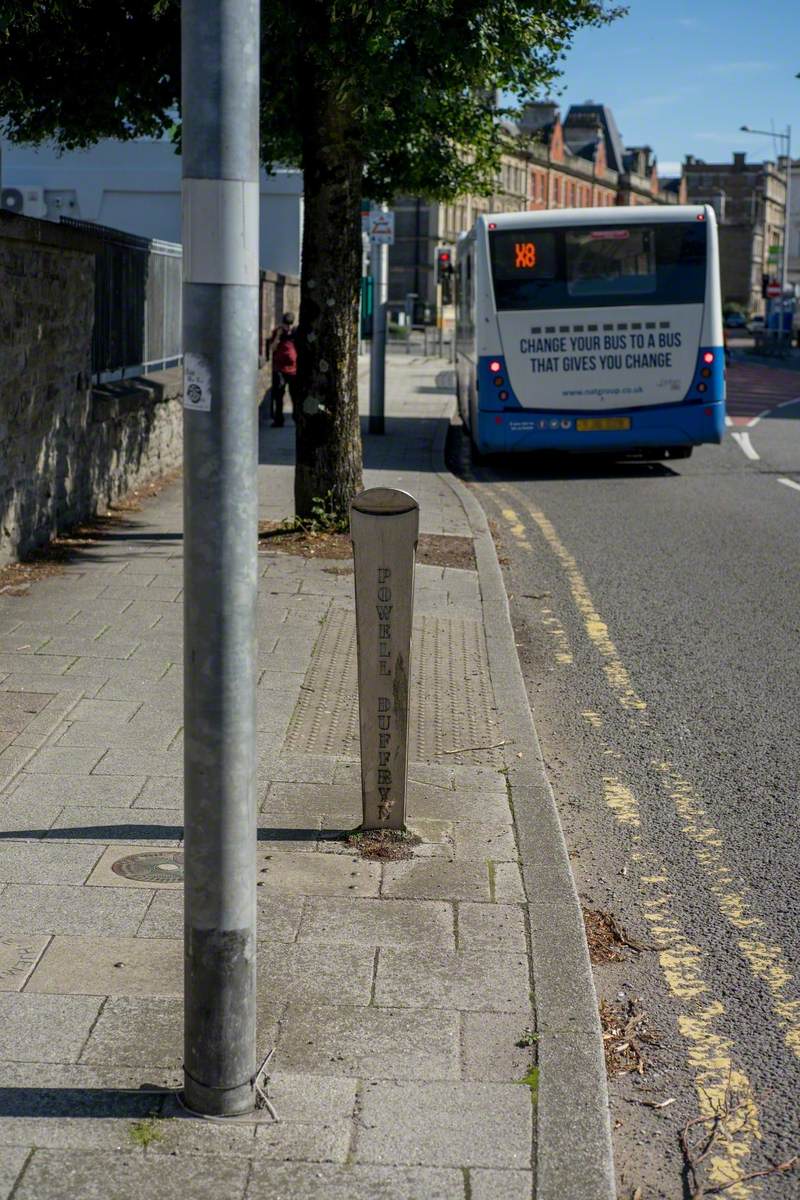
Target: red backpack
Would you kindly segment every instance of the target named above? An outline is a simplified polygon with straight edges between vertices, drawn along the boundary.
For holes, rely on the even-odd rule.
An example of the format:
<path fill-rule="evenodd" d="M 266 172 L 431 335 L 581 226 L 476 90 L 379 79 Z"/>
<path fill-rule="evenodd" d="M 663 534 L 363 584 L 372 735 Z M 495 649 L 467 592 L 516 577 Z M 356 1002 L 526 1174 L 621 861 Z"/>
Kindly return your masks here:
<path fill-rule="evenodd" d="M 273 369 L 285 374 L 295 374 L 297 369 L 297 352 L 293 333 L 287 333 L 283 331 L 273 350 Z"/>

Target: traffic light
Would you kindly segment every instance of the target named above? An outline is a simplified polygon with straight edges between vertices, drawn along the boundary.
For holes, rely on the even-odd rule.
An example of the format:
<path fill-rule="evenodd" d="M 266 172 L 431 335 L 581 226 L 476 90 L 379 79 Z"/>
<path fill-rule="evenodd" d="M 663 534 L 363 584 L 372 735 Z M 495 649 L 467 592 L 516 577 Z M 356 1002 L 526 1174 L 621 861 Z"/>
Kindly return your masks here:
<path fill-rule="evenodd" d="M 442 287 L 442 304 L 451 304 L 453 297 L 453 275 L 454 271 L 452 250 L 447 247 L 438 247 L 436 251 L 436 283 Z"/>

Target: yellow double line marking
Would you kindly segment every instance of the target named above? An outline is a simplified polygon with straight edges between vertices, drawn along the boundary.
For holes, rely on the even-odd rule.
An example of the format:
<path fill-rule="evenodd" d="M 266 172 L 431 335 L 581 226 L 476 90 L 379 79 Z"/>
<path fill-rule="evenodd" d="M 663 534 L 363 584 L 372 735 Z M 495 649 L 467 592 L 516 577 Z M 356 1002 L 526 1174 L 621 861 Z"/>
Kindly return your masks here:
<path fill-rule="evenodd" d="M 722 915 L 739 932 L 738 945 L 753 974 L 767 986 L 786 1043 L 794 1055 L 800 1058 L 800 1002 L 787 994 L 794 982 L 786 955 L 780 946 L 759 936 L 766 931 L 763 920 L 750 911 L 750 903 L 745 895 L 733 887 L 734 875 L 725 859 L 723 835 L 713 824 L 689 782 L 680 776 L 668 762 L 655 764 L 662 775 L 663 785 L 674 805 L 684 833 L 692 845 L 695 856 Z M 564 566 L 573 600 L 582 618 L 587 634 L 603 656 L 605 674 L 622 707 L 632 713 L 644 714 L 647 705 L 635 690 L 606 625 L 598 614 L 585 581 L 574 558 L 562 544 L 552 524 L 544 514 L 529 506 L 522 495 L 505 485 L 501 490 L 511 493 L 537 525 L 549 546 Z"/>
<path fill-rule="evenodd" d="M 733 1066 L 731 1042 L 717 1027 L 726 1010 L 703 978 L 701 968 L 707 959 L 701 949 L 688 941 L 672 908 L 668 877 L 662 867 L 654 867 L 641 842 L 641 818 L 636 797 L 617 776 L 604 776 L 604 800 L 620 825 L 629 830 L 644 892 L 644 914 L 660 944 L 659 961 L 670 991 L 684 1009 L 677 1022 L 685 1041 L 702 1115 L 711 1118 L 721 1113 L 733 1094 L 739 1103 L 722 1139 L 707 1160 L 712 1184 L 727 1184 L 726 1195 L 743 1200 L 750 1194 L 746 1184 L 730 1184 L 742 1175 L 755 1139 L 761 1139 L 756 1102 L 748 1076 Z M 724 919 L 736 929 L 739 948 L 753 975 L 767 986 L 786 1043 L 793 1054 L 800 1058 L 800 1002 L 791 997 L 794 982 L 783 948 L 761 937 L 765 923 L 751 911 L 747 897 L 735 889 L 733 873 L 725 861 L 723 835 L 712 823 L 691 786 L 668 762 L 654 763 L 709 888 Z M 550 549 L 564 568 L 573 601 L 587 635 L 601 656 L 604 674 L 620 705 L 637 725 L 648 724 L 647 704 L 636 690 L 605 623 L 598 612 L 576 560 L 563 545 L 551 521 L 541 511 L 530 506 L 521 493 L 505 484 L 498 487 L 532 518 Z M 518 544 L 530 549 L 526 528 L 514 508 L 502 511 Z M 598 713 L 586 709 L 583 716 L 595 729 L 603 725 Z M 603 753 L 612 758 L 621 757 L 608 746 Z"/>

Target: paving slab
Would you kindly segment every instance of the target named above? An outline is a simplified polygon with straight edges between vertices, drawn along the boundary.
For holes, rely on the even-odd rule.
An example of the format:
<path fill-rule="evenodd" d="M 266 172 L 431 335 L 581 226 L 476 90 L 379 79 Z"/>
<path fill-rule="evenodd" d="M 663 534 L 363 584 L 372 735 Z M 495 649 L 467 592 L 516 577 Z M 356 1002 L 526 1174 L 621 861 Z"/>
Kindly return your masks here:
<path fill-rule="evenodd" d="M 375 1004 L 383 1006 L 434 1009 L 476 1010 L 490 1012 L 517 1011 L 528 1007 L 530 991 L 527 960 L 524 953 L 512 955 L 482 950 L 453 953 L 429 951 L 420 946 L 415 949 L 381 949 L 378 958 L 375 992 Z"/>
<path fill-rule="evenodd" d="M 31 1152 L 27 1146 L 21 1147 L 9 1147 L 4 1149 L 0 1165 L 0 1200 L 6 1200 L 10 1197 L 15 1183 Z"/>
<path fill-rule="evenodd" d="M 454 950 L 454 919 L 451 905 L 441 902 L 370 899 L 313 898 L 307 900 L 298 935 L 300 941 L 365 945 L 370 947 L 385 946 L 426 947 L 444 950 Z"/>
<path fill-rule="evenodd" d="M 183 988 L 183 942 L 178 939 L 144 939 L 132 937 L 87 937 L 55 936 L 28 982 L 27 993 L 106 996 L 115 995 L 141 995 L 158 996 L 181 995 Z"/>
<path fill-rule="evenodd" d="M 456 859 L 481 861 L 492 860 L 496 862 L 507 861 L 516 862 L 519 857 L 509 811 L 506 821 L 469 820 L 459 820 L 452 823 L 455 854 Z"/>
<path fill-rule="evenodd" d="M 368 1081 L 364 1088 L 354 1154 L 355 1162 L 472 1167 L 530 1167 L 533 1109 L 529 1087 L 517 1084 L 387 1081 Z"/>
<path fill-rule="evenodd" d="M 333 782 L 337 760 L 329 756 L 305 754 L 291 754 L 277 755 L 272 751 L 261 756 L 257 772 L 259 780 L 266 784 L 277 782 L 302 783 L 318 783 L 327 784 Z"/>
<path fill-rule="evenodd" d="M 150 1200 L 174 1200 L 177 1194 L 197 1200 L 239 1200 L 243 1197 L 248 1173 L 248 1164 L 230 1156 L 197 1155 L 174 1157 L 148 1154 L 133 1150 L 91 1152 L 36 1149 L 14 1194 L 14 1200 L 64 1200 L 67 1196 L 84 1200 L 140 1200 L 144 1195 Z"/>
<path fill-rule="evenodd" d="M 35 995 L 27 992 L 0 992 L 0 1060 L 44 1063 L 77 1061 L 99 1011 L 102 1001 L 96 997 Z"/>
<path fill-rule="evenodd" d="M 0 938 L 0 991 L 21 991 L 49 942 L 49 935 L 39 935 L 11 936 L 16 932 L 13 921 L 8 921 L 0 914 L 0 929 L 4 930 Z M 4 889 L 0 896 L 1 907 L 4 892 L 9 889 Z"/>
<path fill-rule="evenodd" d="M 296 939 L 304 905 L 303 896 L 281 897 L 265 893 L 260 888 L 257 894 L 257 936 L 260 942 L 291 942 Z M 184 918 L 182 888 L 173 889 L 161 889 L 154 895 L 140 926 L 136 932 L 139 937 L 183 938 Z"/>
<path fill-rule="evenodd" d="M 146 763 L 148 774 L 164 776 L 183 776 L 183 756 L 172 752 L 162 752 L 148 751 L 144 760 L 142 754 L 131 748 L 119 750 L 110 750 L 100 757 L 94 768 L 94 774 L 100 776 L 127 776 L 142 774 L 142 766 Z M 75 751 L 70 752 L 76 754 L 90 754 L 91 751 Z"/>
<path fill-rule="evenodd" d="M 94 721 L 72 721 L 55 740 L 53 744 L 59 747 L 94 747 L 122 749 L 131 747 L 144 751 L 166 751 L 175 740 L 180 730 L 180 724 L 177 720 L 172 723 L 162 721 L 160 726 L 144 729 L 131 723 L 127 725 L 108 725 Z"/>
<path fill-rule="evenodd" d="M 432 1079 L 459 1078 L 459 1016 L 454 1012 L 429 1012 L 404 1009 L 352 1008 L 328 1006 L 290 1006 L 281 1026 L 274 1066 L 276 1071 L 293 1071 L 327 1075 L 348 1075 L 377 1078 Z"/>
<path fill-rule="evenodd" d="M 53 655 L 43 656 L 32 654 L 12 654 L 7 653 L 0 653 L 0 672 L 12 675 L 17 672 L 32 678 L 39 677 L 40 684 L 50 676 L 60 677 L 75 660 L 75 655 L 57 656 Z"/>
<path fill-rule="evenodd" d="M 183 1061 L 183 1005 L 179 996 L 164 997 L 142 995 L 112 997 L 106 1000 L 80 1055 L 80 1066 L 106 1071 L 110 1068 L 127 1068 L 145 1072 L 145 1078 L 156 1085 L 165 1082 L 159 1072 L 181 1069 Z M 283 1009 L 261 993 L 257 1006 L 257 1044 L 265 1052 L 274 1044 L 277 1024 Z"/>
<path fill-rule="evenodd" d="M 463 1078 L 467 1080 L 509 1082 L 519 1083 L 527 1074 L 534 1062 L 536 1046 L 531 1044 L 530 1036 L 534 1020 L 531 1006 L 516 1012 L 464 1012 L 462 1018 Z"/>
<path fill-rule="evenodd" d="M 14 783 L 10 785 L 12 790 L 0 798 L 0 840 L 17 840 L 21 837 L 33 839 L 44 838 L 62 811 L 62 805 L 57 802 L 27 801 L 16 797 L 13 791 Z"/>
<path fill-rule="evenodd" d="M 488 905 L 484 904 L 459 903 L 457 907 L 457 948 L 464 951 L 485 949 L 517 953 L 526 953 L 527 943 L 523 908 L 519 905 L 501 904 Z"/>
<path fill-rule="evenodd" d="M 100 856 L 100 848 L 81 844 L 67 845 L 20 841 L 10 842 L 0 842 L 0 883 L 80 884 L 85 881 Z"/>
<path fill-rule="evenodd" d="M 143 785 L 134 802 L 134 807 L 155 808 L 173 808 L 183 810 L 183 782 L 182 777 L 174 776 L 160 776 L 156 775 L 142 781 Z"/>
<path fill-rule="evenodd" d="M 269 1160 L 269 1170 L 274 1162 L 296 1161 L 305 1163 L 324 1162 L 345 1163 L 348 1158 L 352 1132 L 350 1121 L 337 1121 L 330 1124 L 312 1124 L 288 1122 L 281 1118 L 280 1122 L 265 1122 L 256 1127 L 254 1150 L 256 1160 L 254 1175 L 264 1170 L 258 1160 Z"/>
<path fill-rule="evenodd" d="M 115 728 L 128 722 L 141 707 L 141 703 L 136 701 L 109 701 L 92 699 L 80 701 L 72 711 L 71 720 L 78 721 L 95 722 Z"/>
<path fill-rule="evenodd" d="M 129 808 L 144 788 L 146 781 L 145 775 L 113 778 L 95 776 L 79 777 L 53 775 L 33 776 L 23 774 L 14 781 L 13 792 L 15 801 L 34 804 L 48 802 L 63 806 L 109 807 Z"/>
<path fill-rule="evenodd" d="M 282 1120 L 310 1124 L 330 1124 L 342 1120 L 350 1120 L 354 1114 L 358 1085 L 355 1079 L 343 1077 L 325 1077 L 317 1075 L 276 1072 L 270 1076 L 269 1093 Z"/>
<path fill-rule="evenodd" d="M 258 986 L 279 1002 L 287 1001 L 296 1004 L 324 1004 L 332 1000 L 341 1005 L 369 1005 L 371 996 L 374 965 L 374 954 L 371 947 L 346 948 L 339 945 L 325 946 L 302 944 L 268 944 L 258 945 Z"/>
<path fill-rule="evenodd" d="M 380 865 L 362 860 L 356 856 L 339 856 L 299 852 L 265 851 L 259 850 L 257 857 L 257 885 L 270 893 L 279 895 L 378 896 L 380 884 Z"/>
<path fill-rule="evenodd" d="M 301 1197 L 305 1200 L 465 1200 L 464 1179 L 462 1171 L 411 1168 L 398 1170 L 392 1168 L 352 1165 L 302 1164 L 282 1165 L 272 1163 L 266 1171 L 254 1171 L 248 1184 L 246 1200 L 287 1200 Z"/>
<path fill-rule="evenodd" d="M 490 875 L 485 863 L 459 862 L 437 860 L 417 860 L 386 863 L 384 870 L 382 895 L 390 897 L 476 901 L 490 901 Z"/>
<path fill-rule="evenodd" d="M 361 819 L 362 810 L 360 778 L 358 784 L 325 784 L 278 782 L 271 783 L 266 790 L 260 806 L 263 813 L 278 814 L 284 812 L 298 813 L 303 812 L 319 818 L 328 813 L 344 814 L 352 813 L 355 822 Z"/>
<path fill-rule="evenodd" d="M 497 1170 L 476 1168 L 469 1171 L 470 1189 L 470 1200 L 531 1200 L 534 1185 L 533 1172 L 529 1170 Z"/>
<path fill-rule="evenodd" d="M 105 750 L 94 748 L 45 748 L 38 751 L 25 766 L 25 773 L 63 776 L 68 775 L 88 776 L 104 756 Z M 141 766 L 141 757 L 138 764 Z"/>
<path fill-rule="evenodd" d="M 0 895 L 0 929 L 10 934 L 107 935 L 134 935 L 143 919 L 152 893 L 127 891 L 109 892 L 66 885 L 51 885 L 9 884 Z"/>

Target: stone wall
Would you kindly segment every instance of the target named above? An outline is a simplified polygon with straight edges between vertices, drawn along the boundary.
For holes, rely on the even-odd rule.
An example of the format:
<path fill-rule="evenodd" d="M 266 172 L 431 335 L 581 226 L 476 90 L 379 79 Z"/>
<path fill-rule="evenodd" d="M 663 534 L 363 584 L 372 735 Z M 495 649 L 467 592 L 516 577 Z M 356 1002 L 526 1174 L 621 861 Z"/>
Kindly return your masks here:
<path fill-rule="evenodd" d="M 130 489 L 159 475 L 181 462 L 181 371 L 167 372 L 147 380 L 91 389 L 91 343 L 94 309 L 95 243 L 88 236 L 52 223 L 0 212 L 0 529 L 0 563 L 20 558 L 66 527 L 100 510 Z"/>

